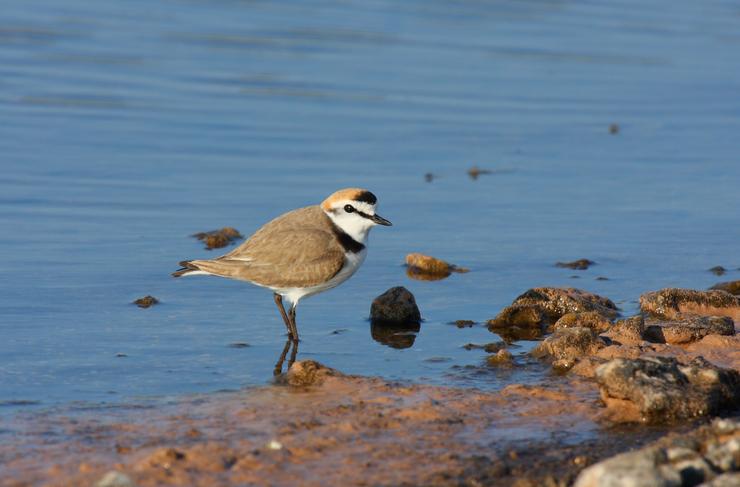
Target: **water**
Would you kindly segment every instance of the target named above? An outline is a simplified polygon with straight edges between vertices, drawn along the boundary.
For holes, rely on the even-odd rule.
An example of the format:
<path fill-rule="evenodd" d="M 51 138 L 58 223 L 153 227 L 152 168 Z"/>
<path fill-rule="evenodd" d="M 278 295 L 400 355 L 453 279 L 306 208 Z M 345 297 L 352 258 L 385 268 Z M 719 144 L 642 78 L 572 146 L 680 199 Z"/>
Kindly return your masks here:
<path fill-rule="evenodd" d="M 485 321 L 527 288 L 544 285 L 575 286 L 610 297 L 630 314 L 641 292 L 668 286 L 704 288 L 719 280 L 706 269 L 719 264 L 733 270 L 721 280 L 740 279 L 739 160 L 736 141 L 740 126 L 740 8 L 736 2 L 637 1 L 381 1 L 272 2 L 158 0 L 115 2 L 5 0 L 0 18 L 0 247 L 0 410 L 15 411 L 80 402 L 94 404 L 146 400 L 265 384 L 284 343 L 284 327 L 266 290 L 217 278 L 171 279 L 178 260 L 215 256 L 188 235 L 231 224 L 247 234 L 286 210 L 314 203 L 345 186 L 367 187 L 380 197 L 380 213 L 395 224 L 372 231 L 369 255 L 360 272 L 340 288 L 304 301 L 299 308 L 300 358 L 312 358 L 347 372 L 407 380 L 488 388 L 543 380 L 547 367 L 530 364 L 507 372 L 480 368 L 486 354 L 461 346 L 498 339 L 482 326 L 459 329 L 447 323 L 457 319 Z M 412 346 L 400 350 L 372 340 L 367 318 L 371 299 L 396 284 L 414 292 L 425 320 Z M 412 281 L 404 275 L 403 257 L 417 250 L 473 269 L 439 282 Z M 585 257 L 599 264 L 582 272 L 555 268 L 554 262 Z M 163 303 L 143 311 L 129 302 L 150 293 Z M 465 172 L 474 165 L 498 171 L 472 180 Z M 521 364 L 531 342 L 514 349 Z"/>

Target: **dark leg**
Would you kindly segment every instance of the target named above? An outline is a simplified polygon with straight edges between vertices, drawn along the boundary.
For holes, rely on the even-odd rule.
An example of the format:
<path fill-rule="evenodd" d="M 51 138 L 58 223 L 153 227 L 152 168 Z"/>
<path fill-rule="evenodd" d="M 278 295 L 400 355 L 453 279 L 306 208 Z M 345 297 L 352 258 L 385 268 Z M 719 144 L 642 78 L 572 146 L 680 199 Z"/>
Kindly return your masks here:
<path fill-rule="evenodd" d="M 285 344 L 284 348 L 280 356 L 278 361 L 275 366 L 273 373 L 274 376 L 279 376 L 282 372 L 282 367 L 288 352 L 289 348 L 294 342 L 290 339 L 288 339 Z M 293 362 L 289 362 L 288 369 L 292 363 Z M 294 356 L 290 358 L 294 361 Z"/>
<path fill-rule="evenodd" d="M 291 332 L 296 342 L 299 340 L 298 335 L 296 320 L 296 306 L 297 305 L 293 304 L 288 312 L 291 325 Z"/>
<path fill-rule="evenodd" d="M 293 347 L 290 358 L 288 364 L 288 369 L 291 367 L 296 360 L 296 358 L 298 350 L 298 340 L 291 342 L 293 343 Z"/>
<path fill-rule="evenodd" d="M 297 338 L 297 335 L 292 334 L 292 325 L 290 320 L 284 309 L 282 302 L 282 297 L 280 294 L 274 293 L 274 300 L 278 308 L 286 326 L 288 333 L 289 340 L 293 340 L 294 336 Z"/>

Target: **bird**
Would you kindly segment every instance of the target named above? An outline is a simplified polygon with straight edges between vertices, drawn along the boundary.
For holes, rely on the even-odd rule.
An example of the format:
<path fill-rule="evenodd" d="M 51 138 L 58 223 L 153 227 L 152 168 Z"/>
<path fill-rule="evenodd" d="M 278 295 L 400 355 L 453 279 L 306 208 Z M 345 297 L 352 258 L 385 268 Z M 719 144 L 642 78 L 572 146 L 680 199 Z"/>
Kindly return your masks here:
<path fill-rule="evenodd" d="M 392 226 L 391 222 L 376 213 L 377 197 L 367 189 L 347 188 L 334 192 L 319 205 L 308 206 L 287 212 L 265 224 L 239 246 L 222 256 L 207 260 L 187 260 L 179 263 L 181 268 L 172 273 L 173 277 L 201 275 L 211 275 L 248 282 L 272 290 L 274 299 L 288 332 L 288 339 L 297 343 L 299 339 L 296 321 L 296 308 L 301 299 L 332 289 L 350 278 L 364 262 L 366 256 L 369 232 L 375 225 Z M 284 298 L 291 304 L 287 314 L 283 305 Z"/>

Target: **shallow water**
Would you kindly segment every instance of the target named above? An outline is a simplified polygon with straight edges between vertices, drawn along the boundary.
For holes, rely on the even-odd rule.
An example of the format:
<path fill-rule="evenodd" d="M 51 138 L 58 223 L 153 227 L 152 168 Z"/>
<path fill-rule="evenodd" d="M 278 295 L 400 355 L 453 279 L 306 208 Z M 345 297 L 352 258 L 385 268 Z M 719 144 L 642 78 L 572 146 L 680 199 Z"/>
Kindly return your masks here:
<path fill-rule="evenodd" d="M 300 358 L 313 358 L 345 372 L 407 380 L 487 388 L 544 380 L 548 368 L 530 364 L 506 372 L 483 368 L 485 353 L 461 347 L 498 339 L 482 326 L 460 329 L 447 323 L 457 319 L 485 321 L 527 288 L 544 285 L 575 286 L 610 297 L 629 315 L 641 292 L 667 286 L 704 288 L 720 280 L 739 279 L 740 162 L 735 141 L 740 127 L 740 10 L 735 2 L 676 2 L 448 1 L 276 2 L 158 0 L 113 2 L 7 0 L 0 21 L 0 224 L 6 230 L 0 242 L 0 413 L 79 402 L 94 404 L 168 398 L 186 393 L 228 390 L 267 383 L 285 340 L 283 325 L 266 290 L 217 278 L 171 279 L 179 259 L 216 256 L 188 235 L 230 224 L 247 234 L 286 210 L 318 202 L 336 189 L 349 186 L 369 187 L 380 199 L 380 213 L 395 224 L 372 232 L 369 256 L 360 272 L 340 288 L 304 301 L 299 308 Z M 425 320 L 411 348 L 396 349 L 372 340 L 367 318 L 371 299 L 396 284 L 414 292 Z M 473 269 L 438 282 L 412 281 L 404 274 L 403 257 L 417 250 Z M 585 272 L 554 268 L 553 263 L 585 256 L 599 263 Z M 163 302 L 148 310 L 129 303 L 149 293 Z M 472 180 L 465 172 L 473 165 L 495 171 Z M 520 343 L 515 352 L 521 365 L 532 343 Z M 706 271 L 717 264 L 731 270 L 720 279 Z"/>

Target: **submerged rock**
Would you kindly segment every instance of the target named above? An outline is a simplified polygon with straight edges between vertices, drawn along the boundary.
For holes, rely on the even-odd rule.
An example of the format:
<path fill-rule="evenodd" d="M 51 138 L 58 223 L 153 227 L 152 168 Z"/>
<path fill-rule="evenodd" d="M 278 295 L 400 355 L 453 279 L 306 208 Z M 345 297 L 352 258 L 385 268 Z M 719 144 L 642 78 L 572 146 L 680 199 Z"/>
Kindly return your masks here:
<path fill-rule="evenodd" d="M 316 361 L 310 360 L 294 362 L 282 378 L 281 382 L 294 387 L 304 387 L 321 385 L 330 377 L 342 377 L 344 374 L 334 369 L 328 367 Z"/>
<path fill-rule="evenodd" d="M 413 294 L 404 287 L 398 286 L 390 289 L 381 295 L 375 298 L 371 305 L 370 317 L 372 322 L 378 324 L 397 325 L 418 324 L 421 320 L 421 315 Z"/>
<path fill-rule="evenodd" d="M 711 290 L 720 290 L 725 291 L 736 296 L 740 296 L 740 280 L 733 281 L 723 282 L 716 284 L 709 289 Z"/>
<path fill-rule="evenodd" d="M 602 314 L 592 311 L 580 313 L 568 313 L 564 315 L 552 326 L 553 330 L 557 330 L 565 328 L 582 327 L 588 328 L 597 333 L 601 333 L 609 330 L 612 326 L 611 321 L 603 316 Z"/>
<path fill-rule="evenodd" d="M 440 259 L 422 254 L 418 253 L 412 253 L 407 255 L 405 260 L 407 267 L 407 275 L 413 279 L 422 280 L 437 280 L 445 278 L 454 272 L 463 273 L 469 272 L 469 269 L 463 268 L 446 262 Z"/>
<path fill-rule="evenodd" d="M 595 464 L 583 470 L 576 480 L 574 487 L 610 487 L 615 486 L 654 487 L 694 486 L 700 484 L 704 487 L 740 486 L 740 460 L 740 419 L 720 419 L 686 434 L 669 435 L 652 444 L 638 450 L 620 454 Z"/>
<path fill-rule="evenodd" d="M 682 344 L 692 343 L 699 340 L 708 335 L 719 335 L 730 336 L 735 335 L 735 327 L 732 319 L 725 316 L 712 316 L 708 317 L 692 315 L 686 315 L 683 319 L 652 324 L 646 327 L 643 336 L 646 340 L 657 343 Z"/>
<path fill-rule="evenodd" d="M 466 328 L 473 327 L 476 323 L 475 321 L 471 320 L 457 320 L 453 322 L 450 324 L 454 324 L 457 328 Z"/>
<path fill-rule="evenodd" d="M 578 313 L 593 312 L 602 316 L 606 319 L 614 319 L 618 314 L 618 309 L 611 300 L 585 291 L 573 288 L 559 288 L 543 287 L 530 289 L 515 299 L 511 305 L 506 307 L 494 318 L 488 321 L 489 329 L 498 333 L 500 329 L 514 326 L 522 328 L 541 328 L 555 322 L 568 313 Z"/>
<path fill-rule="evenodd" d="M 562 369 L 570 369 L 581 357 L 592 355 L 605 346 L 604 342 L 593 330 L 583 327 L 575 328 L 563 328 L 556 331 L 532 350 L 532 355 L 539 358 L 552 358 L 554 367 Z"/>
<path fill-rule="evenodd" d="M 640 298 L 640 307 L 643 312 L 662 318 L 672 319 L 679 318 L 684 312 L 706 316 L 727 316 L 740 321 L 740 298 L 722 290 L 701 291 L 687 289 L 667 288 L 659 291 L 644 293 Z"/>
<path fill-rule="evenodd" d="M 150 295 L 148 295 L 134 301 L 133 304 L 135 304 L 141 308 L 148 308 L 159 303 L 158 299 Z"/>
<path fill-rule="evenodd" d="M 221 229 L 205 232 L 201 232 L 191 235 L 205 243 L 206 249 L 210 250 L 224 247 L 236 240 L 243 238 L 239 231 L 232 227 L 225 227 Z"/>
<path fill-rule="evenodd" d="M 721 266 L 717 266 L 710 268 L 709 271 L 718 276 L 724 275 L 727 271 L 728 270 Z"/>
<path fill-rule="evenodd" d="M 573 269 L 576 270 L 585 270 L 597 263 L 586 258 L 568 262 L 557 262 L 555 265 L 556 267 Z"/>
<path fill-rule="evenodd" d="M 646 357 L 638 359 L 614 359 L 596 368 L 596 379 L 599 385 L 602 399 L 611 413 L 612 419 L 616 421 L 644 421 L 656 423 L 669 423 L 678 420 L 716 414 L 722 410 L 740 407 L 740 375 L 738 371 L 716 367 L 700 357 L 693 360 L 686 365 L 680 364 L 675 358 L 663 357 Z"/>

